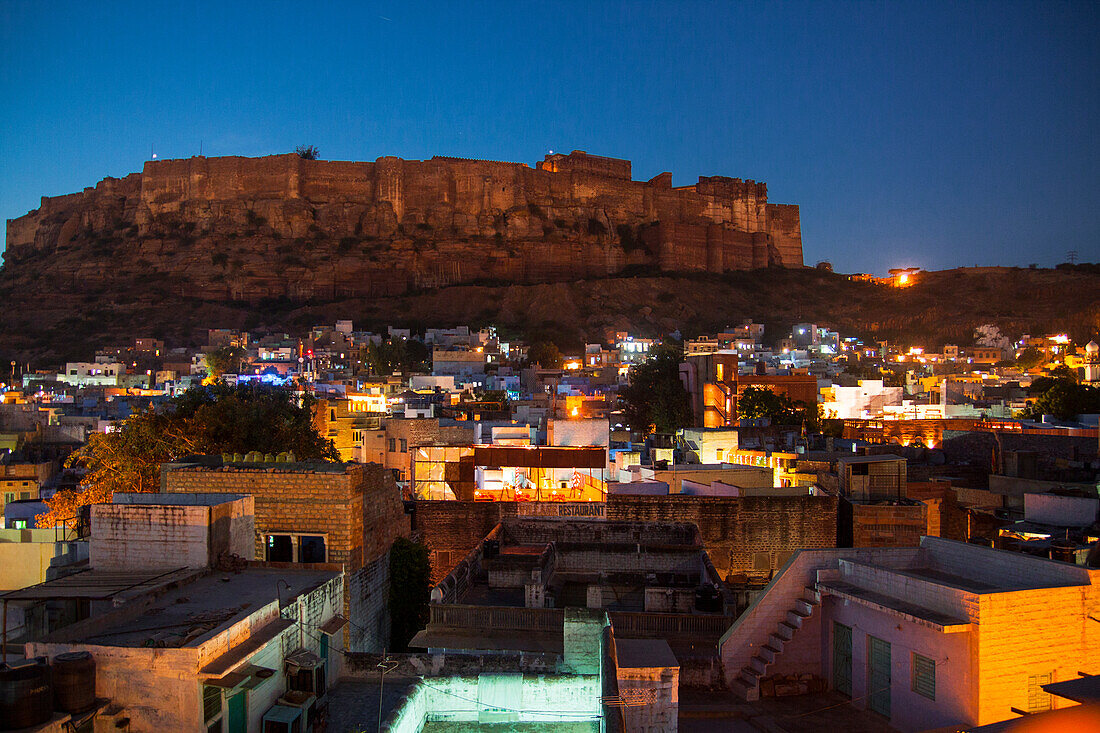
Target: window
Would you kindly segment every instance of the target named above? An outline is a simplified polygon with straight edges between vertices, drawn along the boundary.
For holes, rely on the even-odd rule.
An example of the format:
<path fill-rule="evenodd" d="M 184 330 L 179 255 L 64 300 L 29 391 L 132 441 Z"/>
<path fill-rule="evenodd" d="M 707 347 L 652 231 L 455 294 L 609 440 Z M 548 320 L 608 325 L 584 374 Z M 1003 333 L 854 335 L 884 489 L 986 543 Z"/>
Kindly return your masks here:
<path fill-rule="evenodd" d="M 220 687 L 209 685 L 203 685 L 203 699 L 204 721 L 208 723 L 218 717 L 217 727 L 211 726 L 207 730 L 221 730 L 220 716 L 222 709 L 222 691 Z"/>
<path fill-rule="evenodd" d="M 322 563 L 327 562 L 327 545 L 326 536 L 320 535 L 278 534 L 280 535 L 267 535 L 265 539 L 265 560 L 269 562 L 297 563 Z"/>
<path fill-rule="evenodd" d="M 304 563 L 322 563 L 326 562 L 326 553 L 325 538 L 322 536 L 302 536 L 298 538 L 299 540 L 299 562 Z"/>
<path fill-rule="evenodd" d="M 330 409 L 330 421 L 335 421 L 336 419 L 336 412 L 335 408 L 331 408 L 333 409 Z"/>
<path fill-rule="evenodd" d="M 357 443 L 361 443 L 363 440 L 363 432 L 355 429 L 352 433 L 353 442 Z"/>
<path fill-rule="evenodd" d="M 400 440 L 400 450 L 403 454 L 407 452 L 407 440 L 403 438 L 401 439 Z"/>
<path fill-rule="evenodd" d="M 931 700 L 935 700 L 935 660 L 915 653 L 912 655 L 911 688 L 914 692 Z"/>
<path fill-rule="evenodd" d="M 1052 673 L 1046 673 L 1044 674 L 1032 675 L 1028 677 L 1027 702 L 1027 712 L 1032 713 L 1051 710 L 1051 695 L 1041 688 L 1043 686 L 1052 682 Z"/>
<path fill-rule="evenodd" d="M 396 439 L 392 438 L 389 438 L 388 443 L 388 452 L 396 452 Z"/>
<path fill-rule="evenodd" d="M 265 560 L 271 562 L 293 562 L 293 541 L 291 535 L 268 535 L 265 542 L 266 549 Z"/>

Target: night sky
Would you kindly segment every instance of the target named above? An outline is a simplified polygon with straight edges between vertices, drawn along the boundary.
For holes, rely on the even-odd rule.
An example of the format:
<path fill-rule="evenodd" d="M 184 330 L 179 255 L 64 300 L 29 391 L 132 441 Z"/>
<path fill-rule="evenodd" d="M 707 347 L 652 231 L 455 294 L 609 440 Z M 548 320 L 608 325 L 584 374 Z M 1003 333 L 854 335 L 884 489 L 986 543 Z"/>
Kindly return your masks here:
<path fill-rule="evenodd" d="M 641 3 L 455 3 L 305 4 L 200 2 L 71 4 L 3 1 L 0 14 L 0 218 L 18 217 L 38 205 L 39 196 L 75 192 L 104 178 L 139 171 L 152 152 L 166 158 L 205 155 L 259 155 L 288 152 L 301 143 L 318 145 L 324 159 L 370 160 L 385 154 L 417 159 L 437 154 L 535 163 L 549 151 L 577 150 L 632 159 L 636 180 L 671 170 L 675 186 L 693 183 L 699 175 L 726 175 L 767 181 L 771 202 L 800 204 L 806 264 L 829 259 L 839 271 L 884 273 L 890 266 L 1055 265 L 1076 249 L 1080 261 L 1100 261 L 1100 3 Z"/>

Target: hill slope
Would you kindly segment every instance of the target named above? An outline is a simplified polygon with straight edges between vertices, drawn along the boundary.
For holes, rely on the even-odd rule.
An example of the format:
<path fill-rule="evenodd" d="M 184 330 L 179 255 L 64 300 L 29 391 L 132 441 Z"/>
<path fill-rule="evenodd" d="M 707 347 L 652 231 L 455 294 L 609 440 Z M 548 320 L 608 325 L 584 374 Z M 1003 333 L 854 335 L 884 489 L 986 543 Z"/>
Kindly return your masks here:
<path fill-rule="evenodd" d="M 79 281 L 60 288 L 45 275 L 34 279 L 24 272 L 13 278 L 10 265 L 0 270 L 0 300 L 8 305 L 0 311 L 0 364 L 13 359 L 39 366 L 75 358 L 90 359 L 96 346 L 125 343 L 139 335 L 166 339 L 170 345 L 200 344 L 207 328 L 284 329 L 292 333 L 341 318 L 353 318 L 357 328 L 378 328 L 385 325 L 436 326 L 490 324 L 530 336 L 554 338 L 565 348 L 577 348 L 585 339 L 602 340 L 608 330 L 627 330 L 640 335 L 658 335 L 679 329 L 686 335 L 711 332 L 748 317 L 766 323 L 770 339 L 784 334 L 793 323 L 807 321 L 871 339 L 921 343 L 933 349 L 943 343 L 969 344 L 974 327 L 994 322 L 1008 335 L 1068 331 L 1080 344 L 1100 334 L 1100 276 L 1085 266 L 1069 269 L 970 268 L 924 273 L 917 284 L 905 290 L 847 280 L 844 276 L 816 270 L 774 268 L 716 275 L 705 274 L 616 277 L 530 285 L 498 284 L 456 286 L 377 298 L 345 298 L 297 303 L 282 299 L 253 303 L 214 301 L 190 296 L 184 284 L 142 272 L 110 287 L 81 287 Z"/>

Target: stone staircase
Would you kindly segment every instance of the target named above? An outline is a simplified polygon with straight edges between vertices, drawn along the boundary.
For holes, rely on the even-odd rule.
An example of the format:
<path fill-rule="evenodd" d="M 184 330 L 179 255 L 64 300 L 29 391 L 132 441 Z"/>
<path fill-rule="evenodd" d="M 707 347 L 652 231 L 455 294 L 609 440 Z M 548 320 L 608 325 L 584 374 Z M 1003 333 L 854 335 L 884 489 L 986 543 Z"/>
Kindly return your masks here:
<path fill-rule="evenodd" d="M 805 586 L 802 597 L 795 600 L 794 607 L 786 611 L 785 618 L 779 621 L 764 646 L 759 647 L 747 666 L 741 668 L 737 677 L 732 681 L 731 689 L 735 695 L 746 701 L 757 701 L 760 696 L 760 682 L 767 674 L 768 667 L 781 655 L 786 645 L 792 642 L 806 620 L 810 618 L 821 601 L 820 594 L 813 586 Z"/>

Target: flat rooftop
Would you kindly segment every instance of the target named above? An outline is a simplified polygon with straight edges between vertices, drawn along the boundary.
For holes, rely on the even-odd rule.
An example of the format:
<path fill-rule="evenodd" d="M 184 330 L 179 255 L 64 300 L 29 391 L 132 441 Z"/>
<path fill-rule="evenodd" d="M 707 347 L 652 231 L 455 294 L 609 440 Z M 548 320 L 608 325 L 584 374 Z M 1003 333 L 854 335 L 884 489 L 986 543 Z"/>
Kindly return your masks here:
<path fill-rule="evenodd" d="M 42 640 L 48 643 L 58 642 L 121 647 L 196 647 L 278 598 L 284 604 L 340 575 L 334 571 L 298 570 L 267 568 L 248 568 L 237 574 L 214 572 L 176 586 L 152 600 L 135 616 L 127 607 L 57 631 Z"/>

